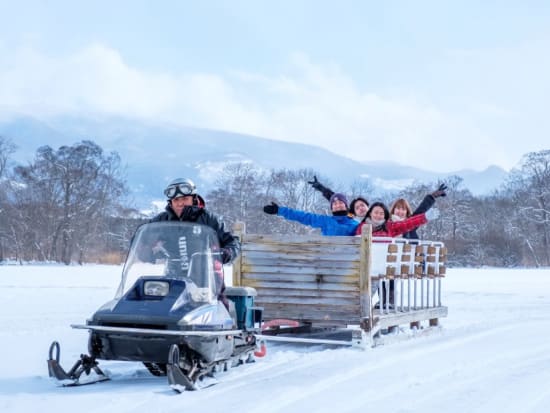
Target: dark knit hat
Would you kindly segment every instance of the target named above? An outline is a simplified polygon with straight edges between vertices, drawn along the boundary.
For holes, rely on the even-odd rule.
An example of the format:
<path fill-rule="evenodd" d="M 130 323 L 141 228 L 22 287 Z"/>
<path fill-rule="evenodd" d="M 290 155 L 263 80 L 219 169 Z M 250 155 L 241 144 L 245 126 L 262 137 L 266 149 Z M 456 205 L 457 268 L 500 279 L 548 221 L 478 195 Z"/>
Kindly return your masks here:
<path fill-rule="evenodd" d="M 346 206 L 347 209 L 349 205 L 348 202 L 348 201 L 345 195 L 341 193 L 334 193 L 330 198 L 330 203 L 332 209 L 332 207 L 333 201 L 337 199 L 344 203 Z"/>

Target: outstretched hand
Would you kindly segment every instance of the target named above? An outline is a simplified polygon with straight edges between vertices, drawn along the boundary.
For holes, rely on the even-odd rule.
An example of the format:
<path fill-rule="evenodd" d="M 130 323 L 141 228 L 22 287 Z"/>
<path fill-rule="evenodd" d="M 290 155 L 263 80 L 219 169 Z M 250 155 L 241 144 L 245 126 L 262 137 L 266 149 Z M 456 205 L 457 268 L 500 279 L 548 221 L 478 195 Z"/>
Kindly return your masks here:
<path fill-rule="evenodd" d="M 269 205 L 264 206 L 263 209 L 265 213 L 274 215 L 278 213 L 279 206 L 274 202 L 270 202 L 272 203 Z"/>
<path fill-rule="evenodd" d="M 446 192 L 447 186 L 445 183 L 441 183 L 437 190 L 431 193 L 431 195 L 435 198 L 440 197 L 444 197 L 446 196 Z"/>
<path fill-rule="evenodd" d="M 319 182 L 317 179 L 316 175 L 315 174 L 312 181 L 308 181 L 309 184 L 312 185 L 313 188 L 320 191 L 324 188 Z"/>
<path fill-rule="evenodd" d="M 313 180 L 309 181 L 307 182 L 312 185 L 318 183 L 318 181 L 316 175 L 314 175 Z"/>

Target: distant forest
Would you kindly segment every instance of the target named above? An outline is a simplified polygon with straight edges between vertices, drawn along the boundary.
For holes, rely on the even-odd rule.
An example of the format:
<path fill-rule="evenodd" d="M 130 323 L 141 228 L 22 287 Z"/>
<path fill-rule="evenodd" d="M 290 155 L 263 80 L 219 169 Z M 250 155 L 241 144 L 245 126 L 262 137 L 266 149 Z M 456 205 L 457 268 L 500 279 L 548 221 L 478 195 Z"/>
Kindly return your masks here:
<path fill-rule="evenodd" d="M 124 259 L 132 236 L 137 226 L 149 219 L 128 203 L 129 193 L 119 154 L 115 152 L 107 153 L 92 141 L 84 141 L 54 149 L 48 146 L 38 147 L 33 161 L 26 165 L 16 165 L 11 158 L 17 147 L 9 138 L 0 136 L 0 262 L 121 263 Z M 519 167 L 512 171 L 506 183 L 491 195 L 475 196 L 462 186 L 462 179 L 457 176 L 444 180 L 448 187 L 446 197 L 437 199 L 436 206 L 440 212 L 440 217 L 418 230 L 422 239 L 443 241 L 449 249 L 449 266 L 550 266 L 550 150 L 524 154 Z M 436 189 L 439 182 L 416 183 L 399 192 L 385 194 L 382 199 L 372 199 L 372 188 L 368 181 L 361 181 L 348 188 L 336 187 L 318 171 L 307 169 L 261 171 L 248 163 L 226 165 L 212 191 L 202 195 L 206 200 L 206 207 L 222 217 L 229 229 L 238 221 L 245 222 L 248 233 L 304 234 L 314 232 L 311 228 L 263 213 L 263 206 L 273 201 L 292 208 L 324 214 L 329 213 L 329 203 L 307 183 L 315 175 L 335 191 L 345 193 L 349 199 L 361 195 L 371 202 L 380 200 L 389 205 L 397 196 L 407 199 L 413 208 L 420 203 L 424 196 Z"/>

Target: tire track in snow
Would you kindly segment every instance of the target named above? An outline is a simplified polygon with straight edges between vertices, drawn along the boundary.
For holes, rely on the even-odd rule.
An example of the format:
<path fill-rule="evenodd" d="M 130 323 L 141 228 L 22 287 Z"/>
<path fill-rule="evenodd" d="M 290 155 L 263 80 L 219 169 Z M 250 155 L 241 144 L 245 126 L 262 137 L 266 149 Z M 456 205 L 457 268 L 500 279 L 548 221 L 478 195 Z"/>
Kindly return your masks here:
<path fill-rule="evenodd" d="M 168 412 L 195 411 L 209 398 L 218 398 L 224 409 L 239 408 L 241 412 L 260 412 L 264 413 L 298 411 L 324 411 L 322 401 L 317 402 L 318 394 L 343 391 L 350 395 L 346 404 L 341 406 L 340 412 L 356 412 L 368 408 L 385 406 L 385 411 L 416 411 L 420 405 L 425 413 L 437 408 L 440 413 L 442 399 L 453 393 L 462 394 L 469 389 L 474 389 L 489 378 L 498 379 L 503 370 L 493 368 L 505 362 L 507 355 L 494 358 L 491 363 L 479 366 L 475 371 L 475 377 L 465 377 L 466 368 L 445 368 L 440 374 L 416 375 L 401 374 L 408 363 L 421 371 L 422 359 L 429 357 L 442 357 L 465 345 L 477 346 L 488 338 L 500 335 L 504 338 L 517 332 L 526 323 L 516 323 L 481 331 L 472 331 L 465 335 L 454 331 L 435 336 L 423 337 L 368 350 L 364 352 L 352 349 L 326 349 L 310 352 L 300 352 L 293 346 L 278 346 L 272 357 L 253 364 L 239 366 L 219 375 L 220 384 L 198 392 L 188 392 L 178 395 L 170 390 L 165 379 L 161 381 L 152 380 L 147 383 L 130 380 L 126 382 L 124 374 L 115 379 L 115 383 L 102 383 L 97 386 L 118 385 L 120 389 L 109 389 L 110 393 L 97 395 L 99 405 L 90 410 L 97 413 L 111 411 L 122 413 L 135 411 Z M 549 362 L 542 345 L 532 346 L 526 361 L 514 360 L 512 368 L 520 372 L 530 371 L 534 363 Z M 533 408 L 532 413 L 547 399 L 549 395 L 539 395 L 532 400 Z M 324 365 L 340 358 L 342 368 L 328 372 Z M 242 394 L 256 394 L 254 406 L 243 405 Z M 415 409 L 410 409 L 399 400 L 413 398 Z M 466 411 L 475 411 L 475 406 L 468 406 Z M 465 402 L 460 398 L 454 402 Z M 266 401 L 257 403 L 258 399 Z"/>
<path fill-rule="evenodd" d="M 357 388 L 357 392 L 365 391 L 355 382 L 362 377 L 364 382 L 376 389 L 372 392 L 367 391 L 367 398 L 357 399 L 341 407 L 341 411 L 355 412 L 373 406 L 373 402 L 379 401 L 386 406 L 399 399 L 404 391 L 408 388 L 415 387 L 414 381 L 404 380 L 400 377 L 396 377 L 392 380 L 388 380 L 387 372 L 393 370 L 398 374 L 404 362 L 428 354 L 445 353 L 456 347 L 462 346 L 466 343 L 477 343 L 496 334 L 505 334 L 517 330 L 517 325 L 501 326 L 488 331 L 476 332 L 467 337 L 459 336 L 453 336 L 448 340 L 437 343 L 437 336 L 430 340 L 429 346 L 399 354 L 399 346 L 395 346 L 396 352 L 389 355 L 382 361 L 369 365 L 356 367 L 341 373 L 336 374 L 316 382 L 314 386 L 291 389 L 279 398 L 274 397 L 262 404 L 254 407 L 265 413 L 289 410 L 296 411 L 305 408 L 315 411 L 315 395 L 332 391 L 337 387 L 350 389 Z M 433 375 L 431 379 L 425 379 L 418 387 L 438 388 L 438 382 L 448 375 L 445 371 L 441 374 Z M 500 375 L 502 370 L 486 372 L 485 378 Z M 547 348 L 541 344 L 541 355 L 547 358 L 546 352 Z M 518 361 L 517 366 L 533 364 L 528 361 L 524 362 Z M 506 357 L 496 360 L 500 363 L 506 362 Z M 377 383 L 376 379 L 379 375 L 385 379 Z M 445 394 L 449 391 L 448 387 L 440 390 Z M 479 382 L 485 380 L 480 378 L 473 381 Z M 433 396 L 431 389 L 428 398 Z M 316 407 L 322 409 L 321 405 Z"/>

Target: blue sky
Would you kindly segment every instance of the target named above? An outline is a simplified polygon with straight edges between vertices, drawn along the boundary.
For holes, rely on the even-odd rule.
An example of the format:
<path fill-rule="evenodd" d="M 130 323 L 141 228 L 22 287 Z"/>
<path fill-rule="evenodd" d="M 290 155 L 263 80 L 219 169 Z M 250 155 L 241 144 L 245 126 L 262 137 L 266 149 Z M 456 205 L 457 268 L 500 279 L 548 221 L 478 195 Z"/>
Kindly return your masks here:
<path fill-rule="evenodd" d="M 493 164 L 509 169 L 516 165 L 524 153 L 550 148 L 547 101 L 550 90 L 550 3 L 542 1 L 266 1 L 18 1 L 0 0 L 0 116 L 25 113 L 40 117 L 68 113 L 125 115 L 154 121 L 225 130 L 317 145 L 357 160 L 390 160 L 439 172 L 467 168 L 481 169 Z"/>

